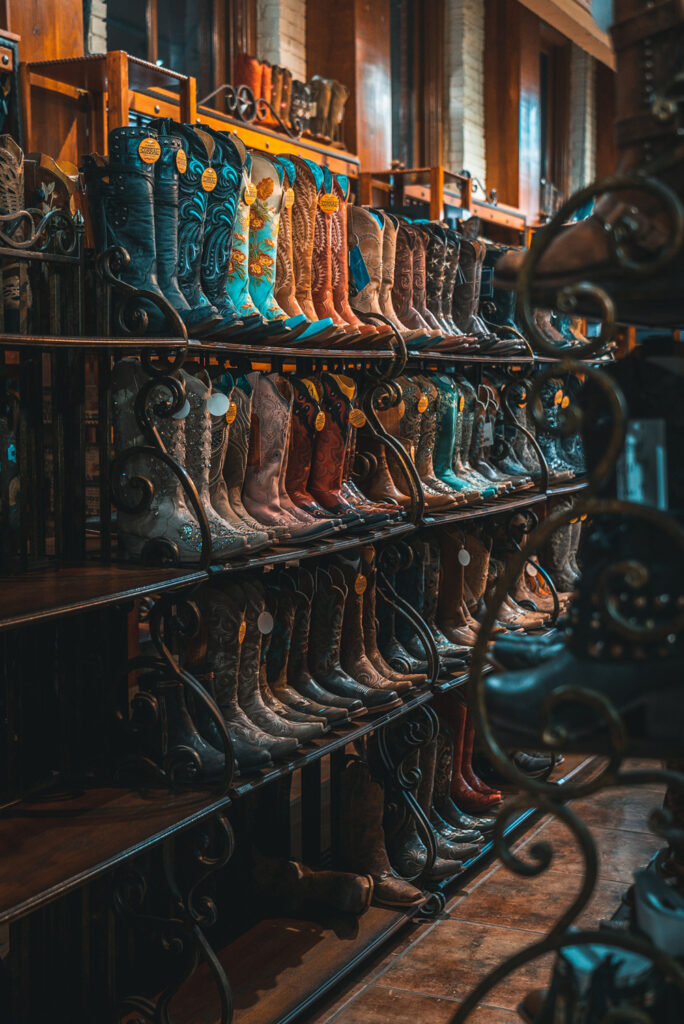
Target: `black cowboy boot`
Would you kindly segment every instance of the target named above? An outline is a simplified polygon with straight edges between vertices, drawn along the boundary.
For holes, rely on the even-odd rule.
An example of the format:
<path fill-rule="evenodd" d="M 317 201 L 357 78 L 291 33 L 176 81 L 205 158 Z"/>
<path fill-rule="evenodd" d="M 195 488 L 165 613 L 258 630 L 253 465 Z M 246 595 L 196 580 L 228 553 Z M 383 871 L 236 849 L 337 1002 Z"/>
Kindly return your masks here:
<path fill-rule="evenodd" d="M 149 123 L 160 134 L 181 137 L 187 161 L 186 169 L 179 177 L 178 240 L 178 285 L 193 311 L 202 308 L 210 310 L 216 310 L 201 287 L 201 275 L 209 194 L 217 185 L 217 172 L 210 164 L 215 147 L 213 138 L 204 132 L 201 136 L 192 126 L 178 123 L 169 118 L 158 118 Z M 236 320 L 223 318 L 218 326 L 224 331 L 236 330 L 239 325 Z"/>
<path fill-rule="evenodd" d="M 141 156 L 141 151 L 158 161 L 160 148 L 155 132 L 148 128 L 120 127 L 109 132 L 109 160 L 92 155 L 85 155 L 82 169 L 84 174 L 89 211 L 96 249 L 100 253 L 112 246 L 121 246 L 128 253 L 129 261 L 119 272 L 119 278 L 127 284 L 163 297 L 157 278 L 157 258 L 155 241 L 154 186 L 155 171 L 154 164 Z M 147 317 L 150 334 L 169 333 L 171 326 L 157 305 L 143 299 L 140 304 Z"/>
<path fill-rule="evenodd" d="M 154 217 L 158 283 L 163 293 L 182 318 L 190 337 L 200 336 L 221 321 L 215 308 L 208 306 L 191 307 L 180 289 L 178 281 L 178 236 L 179 178 L 187 160 L 181 138 L 171 135 L 158 137 L 161 154 L 154 166 Z"/>

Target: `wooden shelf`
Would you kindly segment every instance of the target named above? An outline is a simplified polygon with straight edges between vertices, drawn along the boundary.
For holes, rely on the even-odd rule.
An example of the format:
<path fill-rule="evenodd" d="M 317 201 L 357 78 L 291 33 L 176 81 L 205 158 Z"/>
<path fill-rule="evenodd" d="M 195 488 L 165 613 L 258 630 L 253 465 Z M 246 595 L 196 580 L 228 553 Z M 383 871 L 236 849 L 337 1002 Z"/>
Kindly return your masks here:
<path fill-rule="evenodd" d="M 100 788 L 74 794 L 60 793 L 20 803 L 10 808 L 0 816 L 0 924 L 16 919 L 60 897 L 166 837 L 189 826 L 202 817 L 228 802 L 225 797 L 216 802 L 208 792 L 173 795 L 156 792 L 147 796 L 134 791 L 111 788 Z"/>
<path fill-rule="evenodd" d="M 212 343 L 194 340 L 189 343 L 190 350 L 197 353 L 233 354 L 237 356 L 247 356 L 256 361 L 266 357 L 304 358 L 320 361 L 336 362 L 341 360 L 352 362 L 363 362 L 394 359 L 396 353 L 389 349 L 367 350 L 343 349 L 312 349 L 305 346 L 288 346 L 219 342 Z"/>
<path fill-rule="evenodd" d="M 575 482 L 551 487 L 545 492 L 534 491 L 526 493 L 520 493 L 517 497 L 504 498 L 477 506 L 460 508 L 451 512 L 444 512 L 425 517 L 422 526 L 427 527 L 439 526 L 511 511 L 546 501 L 550 498 L 577 493 L 588 487 L 585 480 Z"/>
<path fill-rule="evenodd" d="M 162 336 L 158 337 L 136 336 L 107 337 L 91 336 L 78 337 L 42 335 L 0 334 L 0 345 L 8 348 L 73 349 L 101 350 L 134 349 L 183 349 L 188 346 L 183 338 Z"/>
<path fill-rule="evenodd" d="M 356 967 L 420 911 L 420 905 L 410 911 L 399 911 L 373 906 L 359 919 L 341 915 L 338 920 L 328 924 L 291 918 L 278 918 L 262 921 L 219 952 L 219 959 L 230 980 L 234 998 L 233 1024 L 287 1024 Z M 178 1024 L 217 1024 L 219 1017 L 211 976 L 203 964 L 173 999 L 173 1015 Z"/>
<path fill-rule="evenodd" d="M 275 779 L 314 762 L 355 740 L 403 716 L 431 699 L 431 691 L 423 690 L 387 712 L 370 715 L 347 726 L 333 730 L 324 737 L 301 748 L 297 757 L 270 769 L 237 780 L 229 795 L 217 795 L 210 790 L 174 793 L 157 790 L 148 793 L 114 788 L 95 788 L 76 793 L 57 792 L 15 804 L 0 814 L 0 925 L 16 919 L 66 894 L 153 845 L 227 806 L 236 798 L 261 788 Z"/>

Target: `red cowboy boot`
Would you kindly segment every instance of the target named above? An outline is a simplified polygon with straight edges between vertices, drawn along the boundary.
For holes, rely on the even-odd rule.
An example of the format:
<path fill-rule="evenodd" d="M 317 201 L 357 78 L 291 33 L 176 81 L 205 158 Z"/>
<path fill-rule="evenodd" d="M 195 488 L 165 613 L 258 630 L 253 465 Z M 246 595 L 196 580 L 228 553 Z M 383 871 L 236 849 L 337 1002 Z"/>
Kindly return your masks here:
<path fill-rule="evenodd" d="M 500 793 L 493 792 L 488 796 L 479 792 L 468 783 L 463 774 L 463 756 L 465 737 L 467 709 L 459 701 L 455 700 L 448 703 L 448 719 L 454 734 L 454 752 L 451 785 L 451 795 L 459 807 L 468 813 L 478 814 L 486 811 L 499 803 L 502 798 Z"/>
<path fill-rule="evenodd" d="M 322 507 L 337 515 L 344 515 L 346 522 L 362 523 L 363 519 L 344 495 L 342 485 L 346 449 L 350 438 L 350 415 L 355 394 L 355 383 L 351 378 L 341 375 L 324 373 L 319 380 L 323 391 L 322 409 L 325 414 L 325 423 L 315 439 L 313 459 L 308 490 Z"/>
<path fill-rule="evenodd" d="M 290 381 L 293 389 L 293 404 L 289 452 L 286 474 L 286 489 L 294 504 L 316 519 L 335 521 L 336 517 L 320 505 L 308 491 L 308 483 L 311 471 L 315 439 L 325 424 L 325 413 L 321 410 L 320 398 L 322 393 L 320 382 L 310 378 L 302 379 L 291 377 Z"/>
<path fill-rule="evenodd" d="M 463 778 L 475 791 L 486 797 L 490 797 L 494 794 L 498 800 L 502 800 L 502 794 L 488 785 L 476 775 L 472 762 L 475 732 L 470 711 L 466 711 L 466 718 L 461 766 Z"/>

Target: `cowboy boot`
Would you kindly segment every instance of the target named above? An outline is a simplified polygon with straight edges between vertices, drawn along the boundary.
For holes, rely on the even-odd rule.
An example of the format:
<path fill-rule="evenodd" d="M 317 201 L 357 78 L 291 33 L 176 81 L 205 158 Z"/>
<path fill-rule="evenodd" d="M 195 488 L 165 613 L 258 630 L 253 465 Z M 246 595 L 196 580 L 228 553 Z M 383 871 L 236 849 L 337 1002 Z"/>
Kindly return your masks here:
<path fill-rule="evenodd" d="M 391 706 L 399 706 L 400 701 L 396 695 L 405 693 L 412 687 L 409 681 L 391 681 L 382 676 L 367 657 L 364 644 L 363 617 L 363 595 L 366 585 L 366 576 L 360 571 L 360 560 L 352 562 L 339 557 L 339 565 L 331 565 L 329 571 L 334 583 L 346 589 L 346 596 L 343 620 L 341 650 L 341 665 L 345 671 L 363 685 L 395 694 Z"/>
<path fill-rule="evenodd" d="M 83 161 L 83 168 L 89 212 L 97 251 L 101 253 L 113 245 L 124 247 L 131 259 L 119 272 L 120 279 L 127 284 L 163 297 L 157 278 L 154 211 L 154 164 L 142 159 L 140 149 L 145 147 L 147 138 L 151 140 L 149 147 L 153 157 L 160 148 L 155 132 L 140 128 L 117 128 L 109 133 L 109 160 L 86 154 Z M 150 333 L 169 332 L 169 326 L 160 308 L 149 301 L 141 300 L 140 305 L 146 315 Z M 7 163 L 7 148 L 0 147 L 0 168 Z M 8 198 L 0 193 L 0 206 L 6 207 Z"/>
<path fill-rule="evenodd" d="M 193 310 L 206 309 L 208 314 L 215 309 L 202 288 L 202 266 L 205 244 L 205 235 L 209 197 L 217 182 L 216 170 L 211 165 L 216 145 L 215 140 L 206 132 L 199 133 L 192 126 L 180 124 L 169 118 L 158 118 L 149 123 L 161 136 L 181 137 L 187 162 L 186 170 L 179 176 L 178 238 L 178 263 L 177 276 L 180 289 Z M 226 337 L 242 328 L 242 323 L 232 313 L 228 318 L 221 317 L 220 322 L 212 328 L 213 337 Z"/>
<path fill-rule="evenodd" d="M 279 224 L 283 197 L 283 170 L 279 164 L 260 153 L 252 152 L 252 179 L 256 189 L 256 198 L 250 209 L 249 252 L 249 289 L 251 297 L 261 314 L 269 321 L 282 321 L 284 328 L 304 328 L 307 324 L 305 315 L 289 317 L 277 302 L 274 296 Z"/>
<path fill-rule="evenodd" d="M 336 210 L 328 207 L 338 207 L 339 199 L 333 188 L 333 176 L 328 167 L 322 167 L 322 181 L 319 191 L 314 224 L 314 241 L 311 271 L 311 292 L 314 309 L 319 317 L 332 320 L 333 324 L 344 334 L 337 343 L 343 347 L 359 337 L 358 333 L 336 310 L 333 299 L 332 272 L 332 220 Z"/>
<path fill-rule="evenodd" d="M 238 681 L 242 642 L 240 628 L 244 620 L 246 600 L 241 589 L 205 587 L 198 593 L 206 644 L 205 671 L 211 682 L 211 690 L 226 725 L 241 772 L 269 765 L 272 759 L 291 752 L 290 742 L 280 740 L 266 734 L 249 720 L 238 704 Z M 205 714 L 200 730 L 214 746 L 220 749 L 220 737 L 212 720 Z"/>
<path fill-rule="evenodd" d="M 389 862 L 382 825 L 384 797 L 382 785 L 373 779 L 366 764 L 359 761 L 351 761 L 343 771 L 340 781 L 340 813 L 339 830 L 345 866 L 359 874 L 370 874 L 374 882 L 374 902 L 379 905 L 394 907 L 410 907 L 419 905 L 424 899 L 420 890 L 396 875 Z"/>
<path fill-rule="evenodd" d="M 432 433 L 432 424 L 430 424 L 421 447 L 422 417 L 428 405 L 428 398 L 422 394 L 419 382 L 416 378 L 402 376 L 396 379 L 402 391 L 403 413 L 398 424 L 399 438 L 406 449 L 407 454 L 416 465 L 423 489 L 426 508 L 431 512 L 455 508 L 457 501 L 456 493 L 440 490 L 444 485 L 436 486 L 436 480 L 430 471 L 429 444 Z M 395 479 L 399 484 L 403 477 L 395 475 L 396 460 L 393 455 L 389 461 Z M 419 451 L 421 460 L 418 466 Z"/>
<path fill-rule="evenodd" d="M 377 570 L 375 564 L 375 550 L 371 545 L 365 545 L 361 552 L 361 568 L 366 580 L 366 584 L 363 594 L 363 600 L 362 619 L 365 651 L 368 658 L 373 666 L 383 677 L 391 682 L 400 683 L 407 681 L 415 687 L 423 686 L 427 681 L 427 675 L 418 673 L 414 674 L 397 672 L 389 665 L 380 652 L 378 644 L 378 628 L 376 616 L 376 604 Z"/>
<path fill-rule="evenodd" d="M 116 363 L 113 369 L 111 387 L 115 453 L 120 460 L 129 449 L 144 449 L 140 453 L 124 460 L 120 472 L 126 503 L 117 511 L 118 541 L 126 557 L 137 559 L 170 559 L 172 564 L 192 564 L 198 562 L 202 544 L 202 537 L 196 518 L 188 505 L 179 479 L 159 458 L 146 454 L 146 440 L 135 413 L 135 403 L 140 390 L 148 386 L 150 379 L 138 360 L 126 358 Z M 152 423 L 158 432 L 167 453 L 181 467 L 185 467 L 186 443 L 186 420 L 168 416 L 158 416 L 152 401 Z M 150 481 L 152 492 L 144 507 L 135 511 L 143 494 L 136 482 Z M 157 408 L 169 400 L 168 390 L 159 384 Z"/>
<path fill-rule="evenodd" d="M 223 469 L 223 474 L 227 489 L 228 502 L 233 511 L 252 533 L 266 532 L 270 540 L 276 539 L 278 528 L 262 525 L 248 513 L 242 502 L 242 493 L 247 471 L 251 426 L 251 415 L 253 391 L 251 382 L 248 377 L 244 376 L 239 378 L 229 394 L 232 416 L 234 408 L 234 417 L 228 437 L 228 447 Z"/>
<path fill-rule="evenodd" d="M 573 478 L 574 473 L 564 460 L 558 437 L 545 429 L 537 427 L 536 437 L 545 459 L 554 482 L 564 482 Z M 544 422 L 548 424 L 551 430 L 559 428 L 559 411 L 563 398 L 562 381 L 556 378 L 547 379 L 542 387 L 540 398 L 537 403 L 537 408 L 544 417 Z"/>
<path fill-rule="evenodd" d="M 411 679 L 422 676 L 426 678 L 427 664 L 425 658 L 416 659 L 407 651 L 398 638 L 397 620 L 394 606 L 386 599 L 382 593 L 378 592 L 376 606 L 379 642 L 379 646 L 384 659 L 401 677 Z M 383 568 L 383 575 L 392 588 L 396 590 L 396 575 L 391 566 L 385 564 Z"/>
<path fill-rule="evenodd" d="M 266 667 L 266 680 L 270 693 L 280 705 L 278 709 L 280 714 L 292 721 L 310 721 L 320 723 L 324 730 L 328 731 L 330 726 L 323 707 L 303 697 L 288 685 L 287 676 L 291 641 L 294 625 L 295 604 L 288 586 L 280 587 L 278 579 L 274 585 L 270 581 L 265 593 L 267 609 L 273 618 L 273 629 L 269 636 L 269 644 L 265 659 Z"/>
<path fill-rule="evenodd" d="M 501 794 L 483 781 L 476 773 L 472 762 L 475 734 L 471 713 L 466 708 L 466 716 L 461 764 L 461 773 L 467 784 L 476 792 L 491 799 L 493 793 L 500 800 Z"/>
<path fill-rule="evenodd" d="M 332 296 L 335 309 L 343 320 L 360 332 L 362 343 L 372 345 L 384 331 L 373 325 L 363 323 L 353 311 L 349 303 L 349 275 L 347 226 L 348 222 L 348 205 L 350 185 L 349 178 L 344 175 L 333 175 L 333 194 L 337 197 L 339 205 L 331 217 L 330 229 L 331 233 L 331 266 Z"/>
<path fill-rule="evenodd" d="M 446 260 L 444 282 L 441 299 L 442 319 L 448 328 L 449 333 L 457 337 L 463 337 L 453 318 L 453 300 L 460 259 L 460 237 L 454 229 L 440 228 L 444 233 L 446 241 Z M 462 340 L 460 344 L 460 350 L 468 350 L 468 341 Z"/>
<path fill-rule="evenodd" d="M 290 117 L 291 124 L 296 130 L 300 125 L 303 132 L 308 130 L 313 105 L 310 85 L 294 79 L 292 83 Z"/>
<path fill-rule="evenodd" d="M 243 581 L 242 588 L 246 598 L 245 629 L 242 647 L 238 691 L 238 698 L 240 706 L 250 720 L 265 732 L 273 736 L 294 740 L 293 752 L 300 744 L 321 736 L 322 726 L 318 723 L 289 721 L 269 707 L 264 698 L 266 690 L 265 669 L 262 647 L 269 623 L 272 627 L 272 618 L 266 615 L 266 605 L 263 588 L 256 584 Z"/>
<path fill-rule="evenodd" d="M 325 413 L 321 407 L 320 400 L 322 393 L 320 383 L 313 378 L 300 379 L 291 376 L 290 381 L 293 392 L 293 404 L 286 478 L 287 491 L 294 504 L 315 519 L 342 526 L 342 517 L 338 519 L 319 504 L 308 491 L 308 484 L 311 472 L 316 435 L 325 427 Z"/>
<path fill-rule="evenodd" d="M 295 169 L 295 177 L 292 185 L 294 192 L 294 204 L 292 208 L 292 228 L 295 295 L 297 302 L 308 319 L 313 322 L 318 319 L 312 297 L 312 266 L 314 250 L 316 216 L 319 192 L 323 182 L 323 171 L 316 165 L 297 156 L 289 157 Z"/>
<path fill-rule="evenodd" d="M 458 390 L 450 377 L 442 374 L 430 377 L 437 394 L 436 411 L 436 433 L 433 454 L 434 472 L 438 479 L 457 492 L 469 503 L 480 503 L 482 499 L 479 492 L 464 479 L 456 475 L 453 468 L 453 459 L 456 446 L 458 411 L 460 396 Z"/>
<path fill-rule="evenodd" d="M 269 103 L 271 103 L 273 76 L 273 68 L 269 61 L 261 61 L 261 79 L 259 92 L 254 95 Z M 274 128 L 277 123 L 268 109 L 261 123 L 268 127 Z"/>
<path fill-rule="evenodd" d="M 404 545 L 410 563 L 401 567 L 396 574 L 396 590 L 399 596 L 412 605 L 415 611 L 425 620 L 425 567 L 424 563 L 425 549 L 422 544 Z M 463 648 L 450 644 L 445 638 L 442 644 L 435 640 L 441 669 L 443 673 L 451 673 L 465 670 L 465 662 L 462 657 Z M 425 648 L 411 624 L 402 616 L 396 626 L 397 637 L 406 650 L 418 661 L 426 658 Z"/>
<path fill-rule="evenodd" d="M 439 590 L 441 566 L 440 561 L 440 549 L 438 544 L 431 544 L 427 541 L 415 540 L 413 544 L 414 548 L 420 551 L 423 566 L 424 584 L 424 595 L 422 615 L 432 634 L 441 657 L 453 672 L 459 665 L 465 667 L 464 656 L 469 650 L 468 646 L 455 644 L 448 640 L 437 624 L 437 618 L 439 602 Z"/>
<path fill-rule="evenodd" d="M 260 897 L 271 913 L 275 912 L 290 917 L 317 914 L 322 910 L 335 911 L 360 917 L 369 909 L 373 895 L 374 884 L 372 876 L 327 870 L 316 871 L 297 861 L 264 857 L 256 848 L 253 852 L 251 869 L 254 884 Z"/>
<path fill-rule="evenodd" d="M 281 99 L 278 113 L 284 125 L 291 124 L 291 108 L 292 86 L 293 77 L 292 72 L 288 69 L 283 67 L 281 70 Z"/>
<path fill-rule="evenodd" d="M 0 138 L 0 214 L 7 215 L 18 213 L 31 204 L 25 201 L 29 196 L 25 181 L 26 165 L 23 151 L 11 136 L 3 134 Z M 28 329 L 28 314 L 32 304 L 32 295 L 26 262 L 22 260 L 9 262 L 3 260 L 2 291 L 4 318 L 4 329 L 12 333 L 26 333 Z M 27 221 L 25 217 L 10 221 L 2 221 L 1 230 L 17 244 L 27 237 Z"/>
<path fill-rule="evenodd" d="M 425 236 L 421 230 L 416 226 L 411 225 L 409 230 L 413 238 L 413 305 L 430 329 L 439 333 L 434 337 L 436 341 L 443 339 L 444 333 L 442 328 L 427 306 L 427 245 Z"/>
<path fill-rule="evenodd" d="M 255 188 L 251 180 L 252 160 L 251 153 L 245 153 L 238 199 L 236 207 L 226 285 L 231 302 L 244 323 L 256 325 L 248 328 L 250 338 L 254 337 L 255 330 L 259 337 L 270 338 L 287 333 L 287 330 L 279 320 L 268 321 L 263 317 L 252 300 L 249 288 L 249 246 L 250 210 L 255 197 Z M 278 246 L 278 261 L 280 258 L 280 246 Z"/>
<path fill-rule="evenodd" d="M 185 467 L 196 488 L 208 522 L 211 534 L 213 558 L 222 560 L 249 550 L 247 536 L 221 518 L 212 505 L 209 485 L 212 433 L 211 415 L 208 407 L 211 397 L 211 388 L 206 381 L 191 375 L 182 369 L 178 372 L 185 386 L 189 409 L 185 422 Z"/>
<path fill-rule="evenodd" d="M 406 329 L 401 323 L 393 304 L 393 288 L 395 277 L 396 254 L 398 219 L 382 211 L 377 211 L 377 215 L 381 218 L 383 223 L 382 238 L 383 243 L 382 254 L 382 272 L 380 289 L 378 298 L 380 310 L 391 322 L 396 331 L 402 334 L 405 344 L 411 345 L 428 337 L 427 332 L 420 329 L 411 331 Z"/>
<path fill-rule="evenodd" d="M 331 97 L 325 134 L 331 139 L 335 141 L 341 141 L 341 127 L 344 114 L 344 109 L 350 94 L 349 89 L 337 80 L 332 80 L 331 91 Z"/>
<path fill-rule="evenodd" d="M 346 596 L 346 587 L 319 566 L 315 575 L 315 592 L 312 608 L 309 657 L 310 668 L 316 681 L 327 690 L 340 696 L 360 700 L 369 711 L 384 710 L 388 704 L 394 707 L 394 701 L 399 699 L 396 692 L 370 688 L 358 682 L 342 669 L 340 661 L 342 626 Z"/>
<path fill-rule="evenodd" d="M 311 133 L 317 136 L 325 137 L 329 122 L 329 116 L 332 93 L 332 80 L 316 75 L 310 79 L 309 84 L 315 111 L 309 122 L 309 129 Z"/>
<path fill-rule="evenodd" d="M 474 241 L 461 236 L 459 265 L 454 290 L 452 308 L 452 319 L 461 332 L 482 341 L 482 335 L 474 318 L 476 281 L 477 273 L 477 259 L 479 251 Z"/>
<path fill-rule="evenodd" d="M 445 336 L 450 337 L 450 328 L 444 318 L 444 311 L 442 307 L 442 296 L 445 285 L 448 255 L 446 235 L 440 226 L 422 222 L 418 225 L 426 245 L 426 306 L 436 321 L 439 328 Z"/>
<path fill-rule="evenodd" d="M 486 499 L 497 495 L 507 488 L 500 483 L 490 479 L 474 468 L 471 462 L 471 452 L 483 438 L 483 411 L 474 388 L 464 379 L 459 379 L 457 386 L 459 393 L 459 417 L 458 442 L 455 448 L 455 459 L 454 468 L 458 475 L 469 481 L 479 490 L 482 497 Z M 480 422 L 476 424 L 476 415 L 480 411 Z"/>
<path fill-rule="evenodd" d="M 371 501 L 388 504 L 393 504 L 403 509 L 409 509 L 411 502 L 410 497 L 397 487 L 389 468 L 385 444 L 379 439 L 371 435 L 363 437 L 363 450 L 359 456 L 361 464 L 367 467 L 367 470 L 361 473 L 361 485 L 365 494 Z"/>
<path fill-rule="evenodd" d="M 274 112 L 279 116 L 281 107 L 283 83 L 283 73 L 284 69 L 277 65 L 273 65 L 271 69 L 271 87 L 269 101 Z"/>
<path fill-rule="evenodd" d="M 201 279 L 203 291 L 218 310 L 223 319 L 223 325 L 210 333 L 212 340 L 231 335 L 230 325 L 239 322 L 244 329 L 263 324 L 263 318 L 257 313 L 243 313 L 239 316 L 231 297 L 228 282 L 234 231 L 241 197 L 246 152 L 243 144 L 237 136 L 204 127 L 194 129 L 201 136 L 207 134 L 214 145 L 210 166 L 215 172 L 217 182 L 208 195 L 201 268 Z"/>
<path fill-rule="evenodd" d="M 373 211 L 350 204 L 347 208 L 348 222 L 348 240 L 358 246 L 370 279 L 364 287 L 356 289 L 350 300 L 353 310 L 360 313 L 382 315 L 379 298 L 382 281 L 383 229 L 381 216 Z"/>
<path fill-rule="evenodd" d="M 314 585 L 313 575 L 300 567 L 294 582 L 295 616 L 288 668 L 288 683 L 304 696 L 323 705 L 340 710 L 352 720 L 367 715 L 367 710 L 361 701 L 354 697 L 340 696 L 327 690 L 314 679 L 309 668 L 309 643 Z"/>
<path fill-rule="evenodd" d="M 462 839 L 448 839 L 446 835 L 436 827 L 431 818 L 433 807 L 433 802 L 436 772 L 437 750 L 437 736 L 432 741 L 421 748 L 419 752 L 419 765 L 421 776 L 417 789 L 416 796 L 425 816 L 430 823 L 431 830 L 436 844 L 438 856 L 442 858 L 462 861 L 477 855 L 482 844 L 481 834 L 473 830 L 473 839 L 469 841 Z"/>
<path fill-rule="evenodd" d="M 395 503 L 369 501 L 357 485 L 355 480 L 356 472 L 354 468 L 356 463 L 358 434 L 356 426 L 352 426 L 346 457 L 342 489 L 343 493 L 353 506 L 356 511 L 363 516 L 366 525 L 381 525 L 403 517 L 401 512 Z M 351 414 L 364 415 L 357 402 Z"/>
<path fill-rule="evenodd" d="M 441 338 L 442 332 L 430 328 L 418 311 L 414 304 L 414 236 L 408 224 L 400 221 L 396 233 L 394 281 L 392 287 L 392 302 L 399 322 L 406 330 L 423 332 L 411 343 L 415 347 L 424 347 L 431 344 Z"/>
<path fill-rule="evenodd" d="M 201 336 L 222 321 L 217 307 L 201 305 L 193 310 L 180 289 L 178 281 L 178 225 L 180 169 L 185 166 L 187 159 L 181 138 L 171 135 L 159 136 L 160 156 L 154 165 L 154 218 L 158 284 L 164 295 L 181 316 L 190 336 Z"/>
<path fill-rule="evenodd" d="M 415 455 L 415 465 L 422 482 L 433 491 L 448 496 L 454 504 L 465 504 L 466 498 L 459 490 L 452 487 L 436 476 L 433 461 L 433 455 L 436 437 L 438 393 L 434 384 L 428 376 L 422 375 L 416 375 L 412 378 L 421 390 L 420 406 L 424 406 L 420 421 L 420 435 Z"/>
<path fill-rule="evenodd" d="M 227 482 L 224 476 L 231 427 L 229 422 L 234 420 L 236 413 L 236 404 L 230 397 L 234 389 L 232 383 L 226 386 L 216 380 L 212 384 L 212 394 L 208 403 L 211 420 L 212 437 L 209 476 L 209 492 L 212 506 L 219 516 L 235 530 L 244 536 L 249 550 L 254 552 L 268 545 L 271 538 L 267 532 L 252 528 L 244 521 L 231 505 Z"/>
<path fill-rule="evenodd" d="M 604 288 L 617 306 L 617 321 L 650 325 L 680 325 L 683 313 L 680 290 L 675 283 L 681 279 L 682 259 L 681 242 L 674 260 L 651 282 L 642 297 L 634 288 L 633 264 L 646 266 L 673 236 L 670 218 L 662 200 L 637 187 L 605 193 L 596 200 L 591 215 L 563 230 L 548 246 L 536 267 L 533 300 L 540 305 L 553 305 L 557 291 L 588 279 Z M 684 9 L 681 3 L 648 4 L 642 0 L 616 0 L 611 32 L 617 60 L 616 116 L 617 175 L 636 173 L 653 176 L 674 190 L 681 200 L 683 187 L 682 156 L 678 143 L 682 122 L 682 97 L 676 86 L 684 35 Z M 524 253 L 510 252 L 497 264 L 497 282 L 502 287 L 514 288 Z M 600 306 L 582 297 L 575 308 L 579 316 L 601 314 Z"/>
<path fill-rule="evenodd" d="M 463 773 L 464 751 L 466 724 L 466 707 L 457 700 L 453 700 L 448 702 L 448 720 L 454 734 L 454 756 L 451 783 L 451 795 L 458 805 L 468 812 L 477 813 L 489 810 L 499 805 L 502 799 L 501 793 L 493 790 L 489 793 L 482 793 L 472 788 L 466 780 Z"/>
<path fill-rule="evenodd" d="M 436 707 L 440 713 L 438 733 L 436 739 L 435 775 L 433 791 L 433 805 L 431 815 L 434 824 L 444 836 L 454 842 L 474 842 L 480 845 L 484 842 L 484 837 L 494 830 L 496 823 L 496 818 L 492 816 L 470 815 L 461 810 L 454 802 L 451 796 L 451 780 L 453 771 L 454 749 L 454 740 L 453 731 L 441 714 L 441 706 L 449 698 L 441 697 Z"/>
<path fill-rule="evenodd" d="M 315 439 L 308 491 L 322 507 L 334 515 L 342 517 L 344 522 L 354 525 L 362 523 L 364 519 L 354 508 L 342 492 L 342 480 L 344 468 L 344 454 L 350 438 L 350 416 L 356 385 L 352 378 L 341 375 L 324 373 L 319 380 L 323 395 L 321 405 L 325 420 Z"/>
<path fill-rule="evenodd" d="M 285 447 L 289 429 L 290 407 L 288 396 L 280 391 L 279 374 L 265 375 L 254 372 L 247 376 L 252 392 L 251 422 L 247 463 L 242 495 L 242 502 L 249 515 L 273 530 L 278 539 L 287 539 L 298 524 L 284 512 L 280 504 L 280 476 L 285 457 Z"/>
<path fill-rule="evenodd" d="M 293 160 L 279 155 L 276 160 L 283 173 L 283 200 L 278 231 L 276 270 L 276 300 L 289 317 L 301 317 L 305 315 L 297 300 L 294 266 L 295 262 L 293 243 L 293 208 L 296 197 L 294 186 L 297 179 L 297 166 Z M 333 320 L 329 318 L 315 318 L 297 338 L 299 344 L 311 343 L 322 344 L 337 334 Z"/>
<path fill-rule="evenodd" d="M 464 562 L 471 561 L 460 534 L 441 529 L 438 535 L 440 550 L 440 575 L 437 611 L 437 621 L 442 632 L 448 641 L 459 646 L 473 647 L 476 641 L 476 635 L 469 626 L 464 614 L 465 585 Z"/>
<path fill-rule="evenodd" d="M 290 675 L 301 676 L 303 668 L 301 650 L 301 621 L 298 627 L 298 635 L 295 642 L 296 620 L 301 609 L 294 582 L 286 573 L 280 573 L 277 579 L 277 588 L 268 588 L 274 599 L 274 642 L 279 629 L 282 633 L 281 643 L 271 642 L 267 664 L 269 686 L 277 699 L 303 715 L 310 715 L 323 721 L 328 729 L 331 725 L 350 721 L 346 709 L 337 705 L 332 695 L 314 699 L 308 697 L 290 683 Z M 296 670 L 291 670 L 290 661 L 296 657 Z M 295 656 L 293 645 L 300 647 Z"/>
<path fill-rule="evenodd" d="M 255 99 L 260 98 L 263 72 L 261 63 L 255 58 L 245 53 L 241 53 L 236 55 L 233 61 L 233 76 L 236 86 L 245 85 L 250 89 Z"/>

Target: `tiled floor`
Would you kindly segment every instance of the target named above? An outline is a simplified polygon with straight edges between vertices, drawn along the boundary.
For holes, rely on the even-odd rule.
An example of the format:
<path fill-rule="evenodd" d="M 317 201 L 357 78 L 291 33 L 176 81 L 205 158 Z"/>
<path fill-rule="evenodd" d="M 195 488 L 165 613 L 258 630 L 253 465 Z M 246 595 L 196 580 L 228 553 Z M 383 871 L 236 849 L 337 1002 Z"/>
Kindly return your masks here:
<path fill-rule="evenodd" d="M 436 922 L 410 925 L 394 942 L 332 993 L 306 1020 L 306 1024 L 448 1024 L 461 1001 L 484 975 L 508 956 L 541 939 L 578 892 L 584 869 L 573 837 L 559 821 L 547 819 L 514 846 L 523 858 L 528 857 L 536 841 L 549 841 L 555 851 L 551 867 L 537 879 L 522 878 L 495 862 L 468 882 L 466 889 L 454 894 L 441 918 Z M 588 927 L 613 914 L 630 882 L 634 869 L 645 864 L 661 843 L 647 829 L 648 812 L 661 802 L 661 792 L 653 788 L 625 791 L 604 791 L 573 805 L 594 835 L 599 853 L 599 881 L 592 901 L 578 921 Z M 551 959 L 547 958 L 521 969 L 488 993 L 486 1001 L 468 1020 L 474 1024 L 513 1024 L 520 1020 L 515 1007 L 530 989 L 546 985 Z"/>

